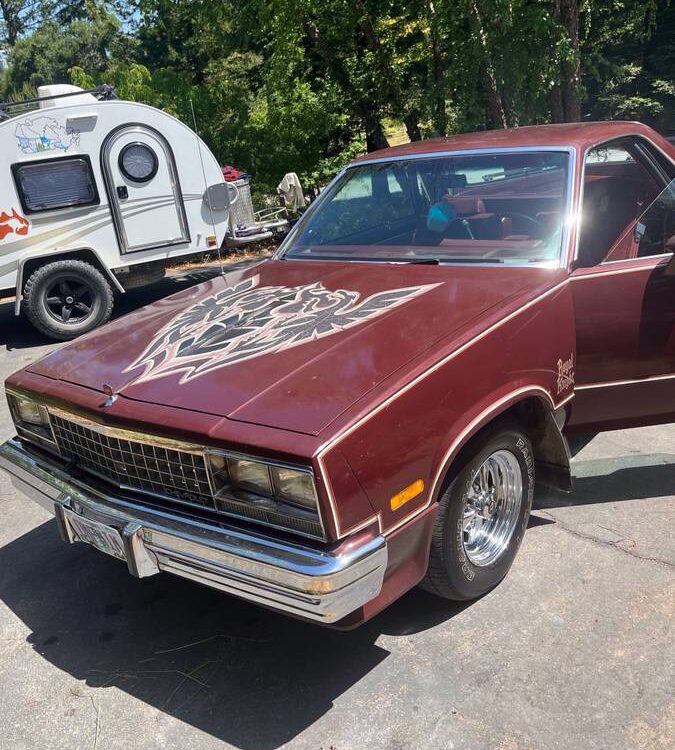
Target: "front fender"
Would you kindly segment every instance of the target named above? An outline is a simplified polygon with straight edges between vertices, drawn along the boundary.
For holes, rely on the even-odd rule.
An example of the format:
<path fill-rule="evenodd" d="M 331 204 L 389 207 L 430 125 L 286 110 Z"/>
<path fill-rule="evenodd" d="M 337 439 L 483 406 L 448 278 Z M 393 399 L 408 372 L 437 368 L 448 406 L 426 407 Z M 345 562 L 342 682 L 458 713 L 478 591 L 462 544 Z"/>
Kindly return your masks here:
<path fill-rule="evenodd" d="M 494 394 L 489 404 L 465 421 L 463 426 L 453 425 L 453 431 L 442 441 L 434 463 L 433 478 L 429 493 L 429 502 L 434 502 L 438 500 L 444 488 L 445 479 L 451 467 L 463 448 L 486 426 L 532 399 L 536 399 L 546 413 L 551 415 L 550 423 L 547 418 L 545 431 L 551 446 L 550 452 L 552 457 L 557 454 L 561 447 L 552 431 L 551 422 L 564 444 L 552 414 L 556 408 L 551 395 L 544 387 L 536 385 L 529 385 L 501 394 Z M 540 440 L 533 440 L 534 460 L 538 460 L 537 446 Z M 569 455 L 567 451 L 567 467 L 569 470 Z M 548 455 L 547 451 L 539 455 Z"/>

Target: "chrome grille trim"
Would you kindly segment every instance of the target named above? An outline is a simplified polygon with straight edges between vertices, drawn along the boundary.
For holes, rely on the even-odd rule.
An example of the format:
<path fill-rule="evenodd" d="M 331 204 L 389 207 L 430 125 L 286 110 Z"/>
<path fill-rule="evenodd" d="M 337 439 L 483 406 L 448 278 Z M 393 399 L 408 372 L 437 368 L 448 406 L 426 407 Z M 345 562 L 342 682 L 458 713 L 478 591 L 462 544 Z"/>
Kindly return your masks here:
<path fill-rule="evenodd" d="M 71 412 L 64 411 L 56 407 L 47 404 L 48 411 L 51 417 L 59 417 L 70 423 L 78 425 L 105 436 L 135 442 L 197 454 L 203 454 L 205 449 L 203 446 L 193 443 L 172 438 L 167 438 L 133 430 L 106 425 Z"/>

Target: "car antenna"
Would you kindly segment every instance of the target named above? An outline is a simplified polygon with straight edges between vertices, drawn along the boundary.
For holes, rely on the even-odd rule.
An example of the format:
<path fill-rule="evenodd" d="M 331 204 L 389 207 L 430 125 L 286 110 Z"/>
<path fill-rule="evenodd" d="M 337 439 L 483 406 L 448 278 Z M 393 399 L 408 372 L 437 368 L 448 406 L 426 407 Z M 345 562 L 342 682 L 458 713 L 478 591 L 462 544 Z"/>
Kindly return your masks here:
<path fill-rule="evenodd" d="M 194 131 L 196 135 L 201 168 L 202 172 L 205 190 L 206 202 L 208 207 L 214 236 L 217 241 L 217 236 L 214 217 L 210 201 L 208 197 L 208 187 L 201 145 L 201 140 L 197 126 L 196 116 L 191 96 L 189 99 Z M 218 244 L 217 251 L 221 275 L 224 275 L 224 269 L 221 254 L 220 246 Z"/>

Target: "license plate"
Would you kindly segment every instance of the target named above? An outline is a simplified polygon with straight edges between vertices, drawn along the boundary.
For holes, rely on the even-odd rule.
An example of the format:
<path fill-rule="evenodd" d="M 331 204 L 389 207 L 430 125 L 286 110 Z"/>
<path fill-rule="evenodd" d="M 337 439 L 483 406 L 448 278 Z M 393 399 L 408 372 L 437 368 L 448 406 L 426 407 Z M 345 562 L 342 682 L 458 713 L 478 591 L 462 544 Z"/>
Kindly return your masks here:
<path fill-rule="evenodd" d="M 122 560 L 126 560 L 122 539 L 118 531 L 101 523 L 84 518 L 68 510 L 64 510 L 66 519 L 74 535 L 78 540 L 88 544 L 105 553 Z"/>

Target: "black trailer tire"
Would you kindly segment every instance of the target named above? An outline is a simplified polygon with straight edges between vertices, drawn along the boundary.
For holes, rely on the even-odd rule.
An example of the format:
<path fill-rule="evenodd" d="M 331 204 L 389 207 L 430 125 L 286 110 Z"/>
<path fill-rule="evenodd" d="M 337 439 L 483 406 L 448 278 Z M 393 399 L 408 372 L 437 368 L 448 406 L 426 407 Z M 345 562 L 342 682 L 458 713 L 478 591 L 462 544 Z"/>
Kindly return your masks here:
<path fill-rule="evenodd" d="M 104 275 L 92 265 L 81 260 L 65 259 L 48 263 L 36 269 L 26 281 L 23 292 L 23 305 L 28 318 L 35 328 L 50 338 L 57 340 L 70 340 L 106 322 L 111 316 L 114 299 L 113 290 Z"/>
<path fill-rule="evenodd" d="M 476 440 L 462 457 L 462 466 L 443 492 L 432 534 L 429 567 L 420 587 L 441 597 L 454 600 L 469 600 L 477 598 L 494 588 L 504 577 L 510 568 L 524 536 L 531 509 L 534 485 L 534 463 L 529 439 L 517 422 L 502 422 Z"/>

